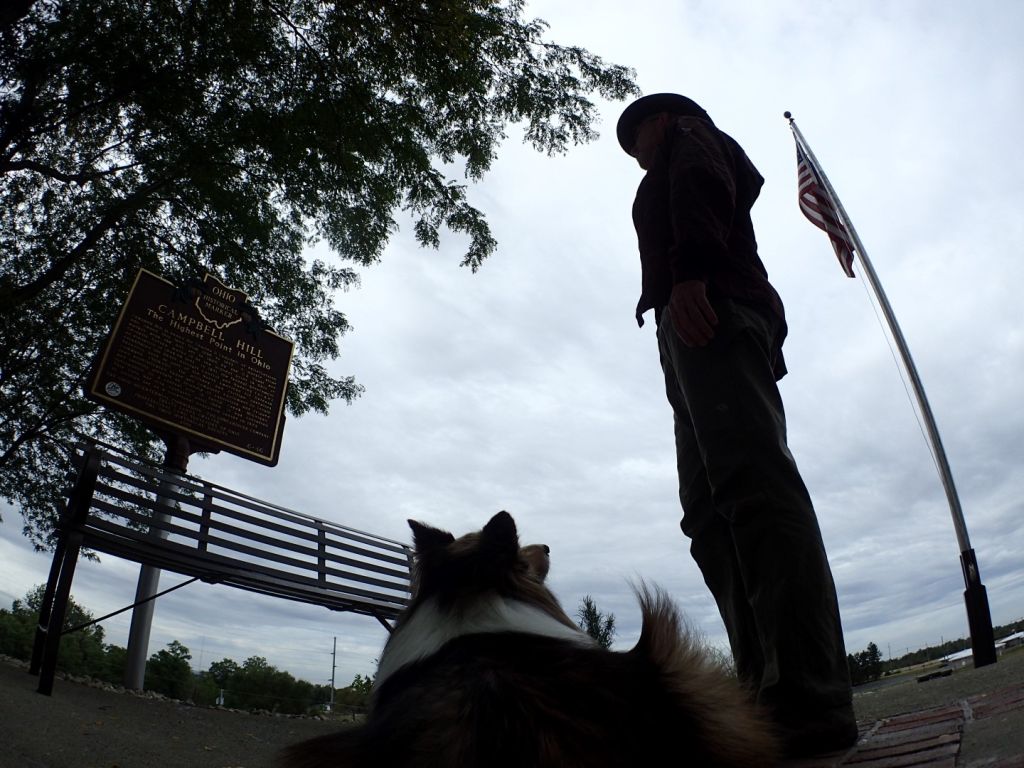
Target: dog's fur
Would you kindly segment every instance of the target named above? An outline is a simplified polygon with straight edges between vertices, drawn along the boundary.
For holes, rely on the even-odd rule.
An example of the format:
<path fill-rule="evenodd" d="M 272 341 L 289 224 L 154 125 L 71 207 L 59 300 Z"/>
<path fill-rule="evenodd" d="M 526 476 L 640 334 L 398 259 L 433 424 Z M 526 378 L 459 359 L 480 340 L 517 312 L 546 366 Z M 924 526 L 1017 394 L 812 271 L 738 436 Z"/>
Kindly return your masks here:
<path fill-rule="evenodd" d="M 738 684 L 722 672 L 684 632 L 676 608 L 662 592 L 638 591 L 644 625 L 637 645 L 627 653 L 601 649 L 571 621 L 543 582 L 548 570 L 547 546 L 520 547 L 514 519 L 501 511 L 480 531 L 460 538 L 411 520 L 416 553 L 414 598 L 384 648 L 365 724 L 290 747 L 282 758 L 288 768 L 406 766 L 413 768 L 590 768 L 671 765 L 711 768 L 748 768 L 774 765 L 775 744 L 769 729 Z"/>

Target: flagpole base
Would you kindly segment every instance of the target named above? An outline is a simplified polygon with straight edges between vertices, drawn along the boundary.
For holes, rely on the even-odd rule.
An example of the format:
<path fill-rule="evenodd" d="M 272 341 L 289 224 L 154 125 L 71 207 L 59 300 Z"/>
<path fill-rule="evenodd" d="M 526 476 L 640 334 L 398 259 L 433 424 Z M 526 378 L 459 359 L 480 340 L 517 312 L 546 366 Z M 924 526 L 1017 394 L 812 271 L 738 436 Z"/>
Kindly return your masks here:
<path fill-rule="evenodd" d="M 966 586 L 964 597 L 968 618 L 974 667 L 981 667 L 996 663 L 997 659 L 994 636 L 986 588 L 981 582 L 978 568 L 973 549 L 968 549 L 961 553 L 961 560 Z"/>

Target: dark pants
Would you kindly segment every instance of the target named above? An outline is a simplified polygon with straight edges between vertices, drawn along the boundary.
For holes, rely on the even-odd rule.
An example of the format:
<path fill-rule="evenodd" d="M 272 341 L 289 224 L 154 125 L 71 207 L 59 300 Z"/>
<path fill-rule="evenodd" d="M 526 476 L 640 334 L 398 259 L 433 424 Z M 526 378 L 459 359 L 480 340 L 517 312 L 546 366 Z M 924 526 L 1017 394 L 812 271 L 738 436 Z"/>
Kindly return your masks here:
<path fill-rule="evenodd" d="M 663 311 L 657 335 L 668 395 L 674 414 L 683 531 L 691 540 L 690 551 L 716 601 L 725 624 L 740 679 L 755 690 L 758 702 L 769 708 L 782 725 L 797 727 L 809 721 L 852 720 L 850 680 L 834 584 L 813 506 L 787 445 L 784 409 L 772 369 L 772 352 L 778 328 L 760 313 L 729 300 L 715 303 L 719 321 L 713 341 L 703 348 L 687 348 L 672 328 L 670 312 Z"/>

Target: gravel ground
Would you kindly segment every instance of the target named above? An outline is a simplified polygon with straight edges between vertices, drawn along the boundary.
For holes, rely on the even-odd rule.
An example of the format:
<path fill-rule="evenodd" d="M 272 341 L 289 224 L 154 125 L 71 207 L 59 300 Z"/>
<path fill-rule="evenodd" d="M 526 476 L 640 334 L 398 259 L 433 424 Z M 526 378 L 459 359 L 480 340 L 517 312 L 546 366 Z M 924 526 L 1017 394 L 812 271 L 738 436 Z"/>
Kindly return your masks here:
<path fill-rule="evenodd" d="M 273 768 L 277 751 L 292 743 L 341 728 L 340 723 L 310 718 L 282 717 L 187 705 L 176 701 L 116 692 L 57 678 L 52 697 L 36 694 L 37 678 L 28 674 L 27 665 L 18 665 L 0 662 L 0 768 Z"/>
<path fill-rule="evenodd" d="M 58 678 L 51 698 L 36 693 L 37 679 L 27 673 L 27 665 L 0 659 L 0 768 L 274 768 L 276 752 L 288 744 L 345 727 L 338 721 L 250 714 L 236 711 L 192 706 L 172 700 L 122 693 Z M 1024 684 L 1024 650 L 1003 656 L 997 664 L 980 669 L 967 668 L 947 677 L 918 684 L 912 675 L 882 687 L 857 689 L 854 700 L 859 720 L 866 721 L 956 702 L 968 697 Z M 1024 707 L 1002 715 L 967 724 L 958 766 L 990 766 L 992 759 L 1024 754 Z"/>

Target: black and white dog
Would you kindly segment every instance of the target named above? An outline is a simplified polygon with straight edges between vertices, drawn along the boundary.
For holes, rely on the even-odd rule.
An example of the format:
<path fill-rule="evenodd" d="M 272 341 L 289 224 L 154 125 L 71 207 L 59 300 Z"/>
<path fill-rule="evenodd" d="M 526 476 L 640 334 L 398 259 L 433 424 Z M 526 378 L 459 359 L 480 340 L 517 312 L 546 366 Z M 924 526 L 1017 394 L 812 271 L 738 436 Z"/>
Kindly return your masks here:
<path fill-rule="evenodd" d="M 543 582 L 549 567 L 547 546 L 520 547 L 513 517 L 501 511 L 481 530 L 456 539 L 452 534 L 410 520 L 415 546 L 414 597 L 383 650 L 366 723 L 290 747 L 282 757 L 288 768 L 408 766 L 414 768 L 593 768 L 668 765 L 708 768 L 750 768 L 775 764 L 776 746 L 769 728 L 736 682 L 723 673 L 684 632 L 676 609 L 664 593 L 638 590 L 643 622 L 639 643 L 627 653 L 601 649 L 567 616 Z"/>

